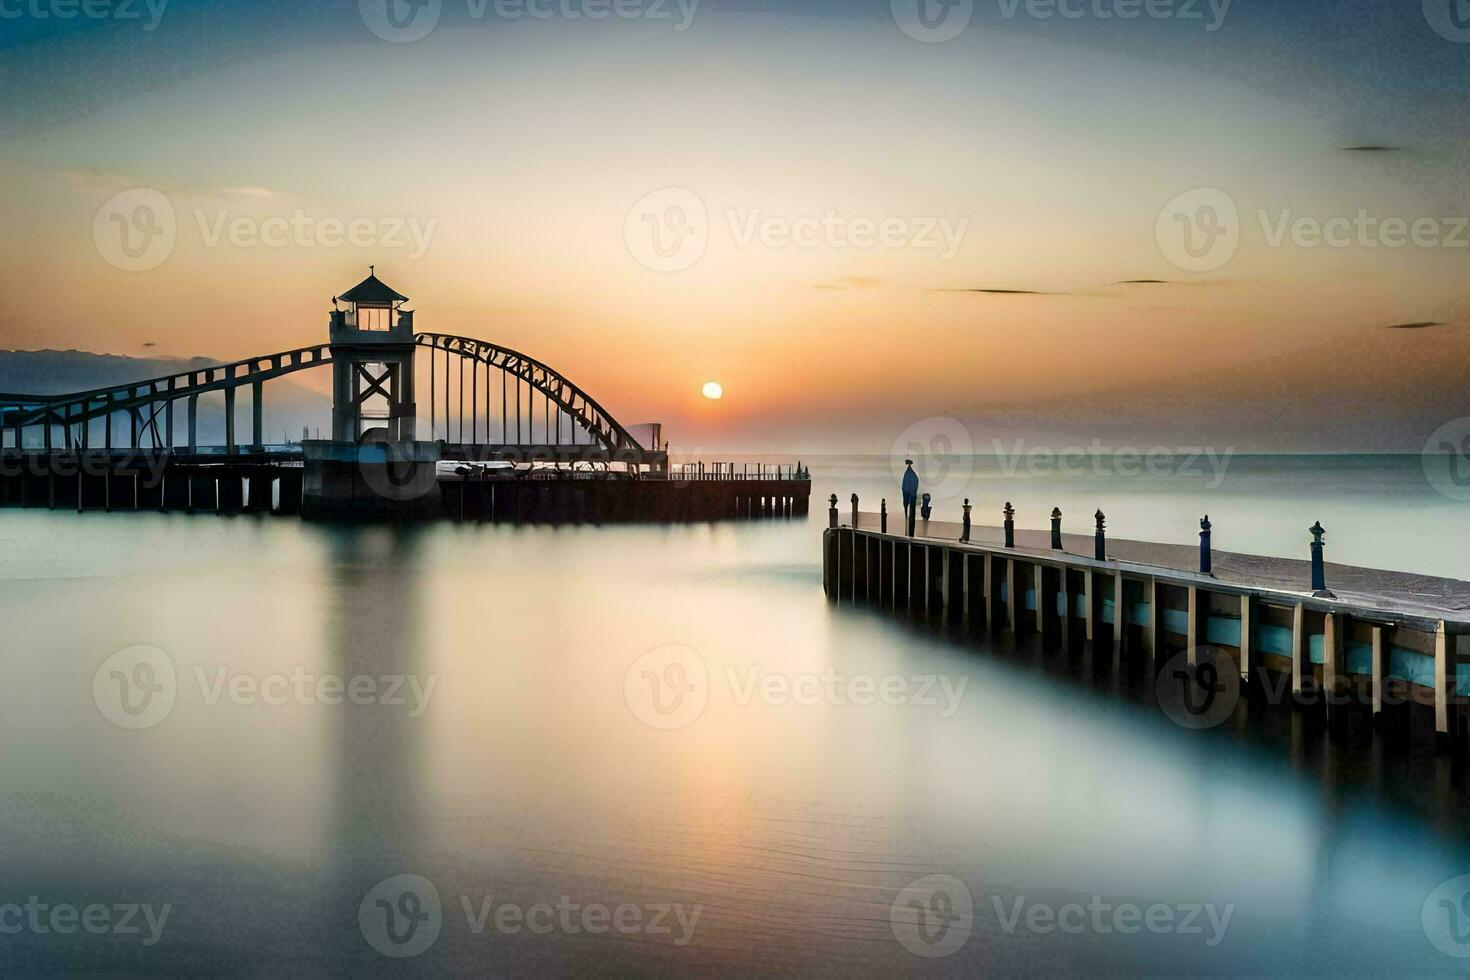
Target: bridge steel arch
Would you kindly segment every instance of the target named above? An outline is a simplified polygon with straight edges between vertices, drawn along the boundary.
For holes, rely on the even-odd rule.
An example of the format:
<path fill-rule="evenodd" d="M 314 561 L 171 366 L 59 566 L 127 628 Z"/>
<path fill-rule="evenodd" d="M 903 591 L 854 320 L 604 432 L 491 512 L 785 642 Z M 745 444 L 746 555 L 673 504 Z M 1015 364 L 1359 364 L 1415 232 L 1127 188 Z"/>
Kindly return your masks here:
<path fill-rule="evenodd" d="M 13 433 L 14 449 L 22 449 L 25 429 L 42 426 L 44 450 L 53 450 L 54 429 L 61 429 L 64 450 L 99 448 L 88 445 L 90 422 L 107 419 L 106 446 L 111 449 L 111 419 L 122 412 L 130 418 L 129 446 L 139 448 L 146 437 L 156 450 L 175 448 L 173 404 L 187 402 L 187 448 L 197 450 L 197 398 L 217 391 L 225 394 L 226 449 L 236 452 L 234 397 L 240 387 L 251 386 L 253 420 L 250 447 L 259 451 L 263 444 L 262 413 L 264 382 L 333 363 L 332 344 L 326 343 L 177 372 L 168 376 L 66 394 L 48 395 L 0 394 L 0 440 L 7 431 Z M 429 349 L 431 375 L 435 350 L 501 371 L 537 391 L 591 436 L 610 461 L 657 465 L 663 457 L 657 446 L 644 447 L 590 394 L 541 361 L 495 343 L 458 335 L 415 333 L 414 344 Z"/>
<path fill-rule="evenodd" d="M 655 463 L 661 456 L 657 446 L 645 447 L 613 416 L 584 390 L 543 362 L 522 353 L 491 342 L 463 336 L 432 333 L 415 334 L 415 342 L 434 351 L 445 351 L 446 358 L 451 355 L 501 371 L 508 377 L 513 377 L 540 393 L 590 435 L 614 461 L 636 464 Z"/>

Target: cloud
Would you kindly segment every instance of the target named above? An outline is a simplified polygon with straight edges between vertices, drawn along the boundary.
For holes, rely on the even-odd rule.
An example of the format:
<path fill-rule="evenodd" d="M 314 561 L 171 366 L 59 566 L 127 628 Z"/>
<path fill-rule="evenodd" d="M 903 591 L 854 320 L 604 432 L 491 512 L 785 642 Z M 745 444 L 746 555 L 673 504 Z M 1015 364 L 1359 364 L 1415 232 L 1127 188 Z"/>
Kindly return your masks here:
<path fill-rule="evenodd" d="M 960 293 L 1002 295 L 1051 296 L 1067 295 L 1063 293 L 1058 293 L 1015 288 L 995 287 L 965 287 L 963 288 L 943 288 L 932 290 L 932 292 L 949 293 Z"/>

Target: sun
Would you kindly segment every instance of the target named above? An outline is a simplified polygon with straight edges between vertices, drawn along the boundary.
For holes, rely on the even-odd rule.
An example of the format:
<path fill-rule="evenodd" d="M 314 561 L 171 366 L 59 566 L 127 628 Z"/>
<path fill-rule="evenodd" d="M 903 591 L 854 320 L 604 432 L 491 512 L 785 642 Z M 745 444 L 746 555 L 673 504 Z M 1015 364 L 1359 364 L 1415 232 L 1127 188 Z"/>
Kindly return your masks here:
<path fill-rule="evenodd" d="M 702 393 L 705 398 L 712 400 L 720 400 L 723 396 L 723 386 L 717 382 L 711 381 L 704 384 L 702 389 Z"/>

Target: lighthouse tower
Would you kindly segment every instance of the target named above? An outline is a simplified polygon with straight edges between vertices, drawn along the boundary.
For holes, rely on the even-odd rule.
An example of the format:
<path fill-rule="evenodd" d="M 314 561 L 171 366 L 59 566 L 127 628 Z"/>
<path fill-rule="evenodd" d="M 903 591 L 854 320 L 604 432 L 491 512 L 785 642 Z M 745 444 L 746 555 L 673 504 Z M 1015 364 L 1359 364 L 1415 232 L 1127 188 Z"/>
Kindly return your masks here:
<path fill-rule="evenodd" d="M 385 441 L 410 443 L 415 439 L 414 350 L 413 312 L 403 308 L 409 299 L 378 279 L 372 266 L 369 277 L 333 299 L 329 334 L 334 370 L 332 439 L 339 442 Z"/>

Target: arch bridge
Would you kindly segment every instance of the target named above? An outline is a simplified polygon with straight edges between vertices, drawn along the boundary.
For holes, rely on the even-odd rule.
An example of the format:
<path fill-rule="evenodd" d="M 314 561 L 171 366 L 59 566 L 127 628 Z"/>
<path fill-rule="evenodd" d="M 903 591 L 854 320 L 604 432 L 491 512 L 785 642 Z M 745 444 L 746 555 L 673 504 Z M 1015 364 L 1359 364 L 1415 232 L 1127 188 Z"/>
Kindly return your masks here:
<path fill-rule="evenodd" d="M 265 385 L 273 380 L 326 366 L 333 368 L 332 442 L 441 442 L 445 458 L 515 458 L 560 463 L 617 463 L 639 472 L 665 473 L 668 455 L 655 424 L 641 440 L 585 390 L 541 360 L 484 339 L 413 330 L 413 312 L 402 308 L 407 299 L 373 276 L 333 301 L 329 342 L 176 372 L 166 376 L 72 393 L 48 395 L 0 394 L 0 449 L 76 451 L 130 449 L 236 456 L 300 452 L 290 444 L 269 444 L 265 433 Z M 201 400 L 223 416 L 222 444 L 205 446 L 200 443 Z M 250 406 L 248 428 L 238 425 L 242 389 Z M 417 384 L 419 374 L 427 374 L 427 385 Z"/>

